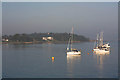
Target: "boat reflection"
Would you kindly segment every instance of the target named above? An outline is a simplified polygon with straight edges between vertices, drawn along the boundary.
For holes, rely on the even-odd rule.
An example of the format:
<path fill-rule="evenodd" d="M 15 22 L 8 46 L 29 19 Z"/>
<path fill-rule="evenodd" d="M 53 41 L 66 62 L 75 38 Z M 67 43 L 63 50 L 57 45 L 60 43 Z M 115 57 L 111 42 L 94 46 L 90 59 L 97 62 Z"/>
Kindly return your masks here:
<path fill-rule="evenodd" d="M 67 70 L 69 74 L 68 76 L 71 77 L 73 77 L 74 68 L 76 67 L 75 64 L 80 64 L 81 60 L 81 55 L 67 55 Z"/>
<path fill-rule="evenodd" d="M 77 60 L 79 62 L 81 59 L 81 55 L 67 55 L 67 63 L 69 63 L 74 64 Z"/>
<path fill-rule="evenodd" d="M 106 61 L 109 56 L 110 52 L 109 53 L 107 52 L 108 53 L 102 52 L 94 52 L 93 50 L 94 55 L 95 53 L 94 58 L 97 58 L 97 65 L 101 72 L 102 72 L 104 67 L 103 68 L 104 65 L 105 60 Z"/>

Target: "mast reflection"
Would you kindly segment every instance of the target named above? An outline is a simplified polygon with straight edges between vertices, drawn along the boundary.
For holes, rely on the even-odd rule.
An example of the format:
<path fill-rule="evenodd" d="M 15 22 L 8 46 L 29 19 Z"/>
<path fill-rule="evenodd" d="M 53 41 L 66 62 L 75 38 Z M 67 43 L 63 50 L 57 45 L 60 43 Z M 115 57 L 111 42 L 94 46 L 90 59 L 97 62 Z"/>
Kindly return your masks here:
<path fill-rule="evenodd" d="M 70 77 L 74 76 L 72 75 L 74 71 L 73 70 L 75 69 L 73 69 L 75 66 L 75 64 L 79 64 L 81 61 L 81 55 L 67 55 L 67 70 L 69 74 L 68 76 Z"/>
<path fill-rule="evenodd" d="M 97 65 L 100 70 L 102 71 L 103 70 L 103 66 L 104 62 L 107 58 L 109 56 L 110 52 L 109 53 L 101 52 L 92 52 L 96 55 L 93 56 L 96 56 L 97 60 L 97 64 L 99 65 Z"/>

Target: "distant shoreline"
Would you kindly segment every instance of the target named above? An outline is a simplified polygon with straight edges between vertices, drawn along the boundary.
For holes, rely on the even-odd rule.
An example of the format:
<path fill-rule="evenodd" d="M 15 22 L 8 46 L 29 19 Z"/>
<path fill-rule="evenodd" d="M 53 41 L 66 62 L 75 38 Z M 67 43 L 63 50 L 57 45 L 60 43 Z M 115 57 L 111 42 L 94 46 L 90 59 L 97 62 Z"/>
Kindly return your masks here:
<path fill-rule="evenodd" d="M 63 44 L 63 43 L 67 44 L 69 42 L 67 41 L 53 41 L 55 42 L 51 41 L 46 42 L 40 41 L 36 41 L 38 42 L 2 42 L 2 44 L 41 44 L 45 43 L 50 44 Z M 89 40 L 91 41 L 73 41 L 73 43 L 77 43 L 86 42 L 94 42 L 94 40 Z"/>
<path fill-rule="evenodd" d="M 0 42 L 0 44 L 68 44 L 68 41 L 37 41 L 35 42 Z M 90 40 L 88 41 L 73 41 L 73 43 L 77 43 L 88 42 L 95 42 L 97 40 Z M 107 42 L 109 41 L 104 41 Z"/>

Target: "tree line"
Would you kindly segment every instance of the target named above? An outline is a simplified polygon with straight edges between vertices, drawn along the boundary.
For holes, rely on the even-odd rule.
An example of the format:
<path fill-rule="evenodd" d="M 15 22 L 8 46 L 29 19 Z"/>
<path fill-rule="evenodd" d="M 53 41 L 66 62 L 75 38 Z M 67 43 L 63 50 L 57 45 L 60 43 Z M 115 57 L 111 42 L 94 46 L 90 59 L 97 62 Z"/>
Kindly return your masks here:
<path fill-rule="evenodd" d="M 46 37 L 53 37 L 53 41 L 68 41 L 70 36 L 70 33 L 35 33 L 37 32 L 30 34 L 24 34 L 26 33 L 21 34 L 7 35 L 2 36 L 2 39 L 9 39 L 10 42 L 27 42 L 40 41 L 45 41 L 41 38 Z M 74 41 L 89 41 L 89 38 L 84 37 L 86 36 L 81 35 L 73 34 L 74 38 L 73 36 Z"/>

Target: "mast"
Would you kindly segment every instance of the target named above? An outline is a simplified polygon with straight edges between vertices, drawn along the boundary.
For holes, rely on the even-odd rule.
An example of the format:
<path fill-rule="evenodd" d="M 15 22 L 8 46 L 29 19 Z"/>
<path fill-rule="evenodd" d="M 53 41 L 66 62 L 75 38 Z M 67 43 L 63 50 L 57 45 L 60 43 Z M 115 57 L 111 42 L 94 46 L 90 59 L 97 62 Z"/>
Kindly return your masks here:
<path fill-rule="evenodd" d="M 70 38 L 69 39 L 67 49 L 68 50 L 69 50 Z"/>
<path fill-rule="evenodd" d="M 98 42 L 99 34 L 97 34 L 97 39 L 96 39 L 94 44 L 94 48 L 98 47 Z"/>
<path fill-rule="evenodd" d="M 99 42 L 98 44 L 99 34 L 97 34 L 97 49 L 98 47 Z"/>
<path fill-rule="evenodd" d="M 101 32 L 100 37 L 100 42 L 99 46 L 102 46 L 103 44 L 103 32 Z"/>
<path fill-rule="evenodd" d="M 72 48 L 73 38 L 73 28 L 72 26 L 71 38 L 71 50 L 72 52 Z"/>

